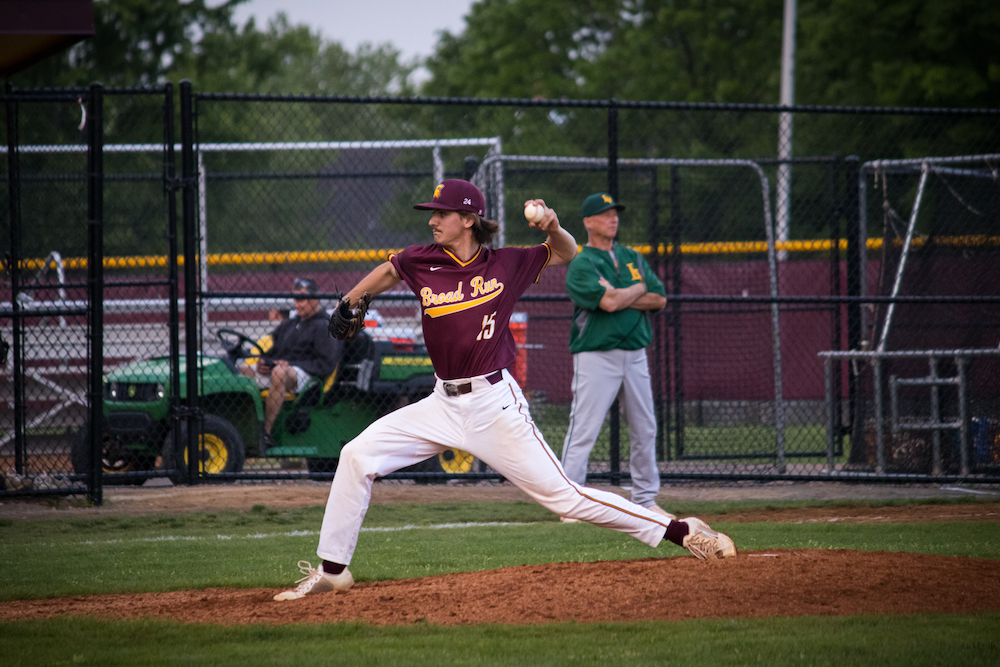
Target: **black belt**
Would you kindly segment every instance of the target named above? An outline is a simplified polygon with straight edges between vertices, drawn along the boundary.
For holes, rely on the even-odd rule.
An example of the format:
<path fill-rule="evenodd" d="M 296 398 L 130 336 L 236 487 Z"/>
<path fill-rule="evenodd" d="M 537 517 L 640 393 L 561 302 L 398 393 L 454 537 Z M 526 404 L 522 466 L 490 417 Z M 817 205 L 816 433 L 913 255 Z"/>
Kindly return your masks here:
<path fill-rule="evenodd" d="M 452 382 L 443 382 L 443 388 L 448 396 L 455 396 L 472 393 L 472 381 L 467 381 L 458 383 Z M 503 371 L 499 370 L 484 378 L 492 385 L 494 385 L 501 381 L 503 377 Z"/>

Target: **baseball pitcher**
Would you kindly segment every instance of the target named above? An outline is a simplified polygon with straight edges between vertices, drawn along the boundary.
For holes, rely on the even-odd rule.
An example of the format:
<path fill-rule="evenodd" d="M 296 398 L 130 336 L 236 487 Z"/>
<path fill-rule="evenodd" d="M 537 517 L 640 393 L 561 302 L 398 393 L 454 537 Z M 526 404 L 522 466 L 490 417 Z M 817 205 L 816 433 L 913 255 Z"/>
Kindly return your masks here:
<path fill-rule="evenodd" d="M 735 556 L 734 542 L 696 518 L 673 520 L 608 492 L 585 487 L 571 481 L 533 422 L 520 387 L 506 369 L 515 362 L 516 348 L 508 323 L 519 297 L 547 266 L 567 264 L 577 253 L 576 240 L 560 226 L 556 212 L 533 199 L 530 226 L 547 234 L 544 242 L 531 248 L 489 248 L 499 225 L 484 218 L 485 200 L 480 190 L 467 181 L 450 178 L 437 186 L 431 201 L 414 206 L 419 210 L 429 210 L 433 244 L 406 248 L 375 269 L 348 293 L 330 318 L 329 329 L 335 337 L 351 336 L 363 327 L 364 313 L 372 297 L 404 282 L 419 297 L 424 337 L 437 379 L 431 396 L 383 416 L 343 448 L 326 507 L 317 552 L 322 561 L 319 568 L 300 560 L 303 577 L 296 588 L 277 594 L 276 600 L 293 600 L 308 595 L 350 588 L 355 583 L 349 569 L 375 479 L 455 447 L 479 458 L 552 512 L 627 533 L 654 547 L 665 538 L 685 547 L 701 559 Z"/>

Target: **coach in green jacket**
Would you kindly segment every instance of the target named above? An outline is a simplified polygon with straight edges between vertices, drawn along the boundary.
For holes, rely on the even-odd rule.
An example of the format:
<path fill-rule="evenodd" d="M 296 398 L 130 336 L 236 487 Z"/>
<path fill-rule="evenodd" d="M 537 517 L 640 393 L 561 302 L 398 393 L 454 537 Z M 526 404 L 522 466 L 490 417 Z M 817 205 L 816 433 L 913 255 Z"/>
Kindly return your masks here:
<path fill-rule="evenodd" d="M 640 254 L 615 242 L 619 221 L 618 212 L 625 209 L 607 193 L 597 193 L 585 198 L 582 208 L 583 222 L 588 234 L 588 243 L 570 264 L 566 276 L 567 290 L 574 303 L 574 315 L 570 333 L 570 351 L 574 355 L 573 400 L 568 431 L 563 446 L 562 463 L 569 478 L 582 486 L 585 481 L 589 456 L 608 411 L 621 389 L 629 427 L 631 448 L 630 463 L 633 502 L 668 516 L 655 502 L 661 484 L 655 450 L 656 423 L 649 370 L 645 348 L 652 341 L 652 329 L 647 312 L 662 309 L 666 303 L 664 286 Z"/>

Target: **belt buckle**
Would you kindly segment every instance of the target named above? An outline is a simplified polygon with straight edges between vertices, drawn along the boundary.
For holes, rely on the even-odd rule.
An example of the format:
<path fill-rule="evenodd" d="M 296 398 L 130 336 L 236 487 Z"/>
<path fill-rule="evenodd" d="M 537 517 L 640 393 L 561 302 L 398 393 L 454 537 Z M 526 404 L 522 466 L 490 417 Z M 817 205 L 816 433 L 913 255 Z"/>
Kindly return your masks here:
<path fill-rule="evenodd" d="M 461 395 L 471 393 L 472 389 L 472 382 L 457 383 L 445 382 L 443 385 L 447 395 L 452 397 Z"/>

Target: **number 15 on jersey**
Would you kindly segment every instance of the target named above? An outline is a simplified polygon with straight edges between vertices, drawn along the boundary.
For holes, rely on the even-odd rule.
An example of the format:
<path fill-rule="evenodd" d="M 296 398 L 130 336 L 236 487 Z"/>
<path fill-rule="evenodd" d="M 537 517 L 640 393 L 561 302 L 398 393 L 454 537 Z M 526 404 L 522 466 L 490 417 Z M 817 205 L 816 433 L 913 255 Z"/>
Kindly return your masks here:
<path fill-rule="evenodd" d="M 495 327 L 495 317 L 496 313 L 495 310 L 492 314 L 484 316 L 481 331 L 477 337 L 477 341 L 492 339 Z"/>

